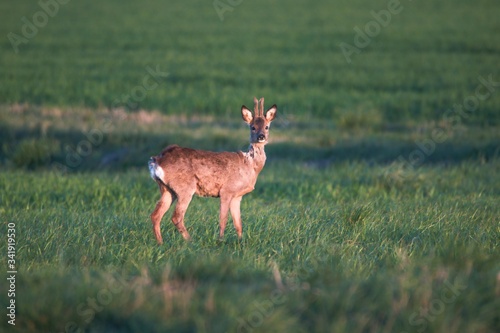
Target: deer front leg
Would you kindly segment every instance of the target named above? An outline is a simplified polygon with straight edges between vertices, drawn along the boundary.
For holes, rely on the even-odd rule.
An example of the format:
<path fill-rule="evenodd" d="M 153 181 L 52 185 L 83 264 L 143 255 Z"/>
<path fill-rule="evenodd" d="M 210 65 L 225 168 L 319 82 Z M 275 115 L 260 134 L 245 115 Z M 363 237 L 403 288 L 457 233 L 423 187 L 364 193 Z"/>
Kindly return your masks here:
<path fill-rule="evenodd" d="M 240 209 L 240 205 L 242 198 L 243 197 L 236 197 L 231 200 L 230 205 L 230 210 L 232 217 L 234 226 L 237 233 L 239 239 L 243 238 L 242 237 L 242 226 Z"/>
<path fill-rule="evenodd" d="M 220 198 L 220 225 L 219 240 L 222 240 L 224 236 L 224 233 L 227 221 L 230 203 L 232 198 L 228 196 L 225 196 L 221 195 Z"/>
<path fill-rule="evenodd" d="M 190 240 L 190 236 L 187 230 L 184 225 L 184 216 L 188 206 L 192 198 L 193 194 L 191 193 L 189 194 L 185 194 L 181 197 L 178 197 L 178 201 L 173 215 L 172 217 L 172 221 L 185 240 Z"/>
<path fill-rule="evenodd" d="M 162 244 L 163 243 L 160 229 L 160 225 L 162 218 L 171 206 L 173 199 L 172 193 L 163 185 L 160 184 L 159 186 L 161 194 L 161 198 L 157 203 L 156 207 L 150 216 L 153 226 L 154 234 L 158 244 Z"/>

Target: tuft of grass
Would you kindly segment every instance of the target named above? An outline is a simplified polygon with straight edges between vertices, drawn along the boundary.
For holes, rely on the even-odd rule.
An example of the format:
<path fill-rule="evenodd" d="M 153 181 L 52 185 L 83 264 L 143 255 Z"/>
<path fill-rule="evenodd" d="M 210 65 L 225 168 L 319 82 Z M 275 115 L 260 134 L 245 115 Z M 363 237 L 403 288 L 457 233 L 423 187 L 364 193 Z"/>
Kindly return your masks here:
<path fill-rule="evenodd" d="M 340 212 L 341 220 L 345 221 L 349 225 L 354 227 L 356 226 L 361 227 L 366 221 L 370 214 L 370 209 L 368 205 L 363 205 L 355 204 L 353 205 L 346 205 L 342 207 Z"/>
<path fill-rule="evenodd" d="M 45 139 L 40 139 L 26 138 L 17 143 L 13 152 L 10 153 L 9 160 L 13 163 L 16 168 L 21 168 L 34 169 L 48 165 L 54 156 L 59 156 L 61 149 L 60 144 L 57 140 Z"/>

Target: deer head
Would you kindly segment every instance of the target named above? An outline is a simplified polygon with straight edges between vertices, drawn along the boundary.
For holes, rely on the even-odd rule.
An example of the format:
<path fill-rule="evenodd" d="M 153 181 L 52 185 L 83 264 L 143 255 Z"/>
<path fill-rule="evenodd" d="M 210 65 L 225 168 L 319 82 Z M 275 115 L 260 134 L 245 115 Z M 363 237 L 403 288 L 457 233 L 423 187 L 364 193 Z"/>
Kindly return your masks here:
<path fill-rule="evenodd" d="M 254 113 L 252 113 L 247 107 L 243 105 L 241 109 L 242 117 L 245 122 L 249 125 L 250 129 L 250 144 L 261 144 L 265 145 L 268 140 L 270 123 L 275 117 L 277 111 L 277 107 L 275 104 L 264 113 L 264 97 L 259 100 L 254 96 Z"/>

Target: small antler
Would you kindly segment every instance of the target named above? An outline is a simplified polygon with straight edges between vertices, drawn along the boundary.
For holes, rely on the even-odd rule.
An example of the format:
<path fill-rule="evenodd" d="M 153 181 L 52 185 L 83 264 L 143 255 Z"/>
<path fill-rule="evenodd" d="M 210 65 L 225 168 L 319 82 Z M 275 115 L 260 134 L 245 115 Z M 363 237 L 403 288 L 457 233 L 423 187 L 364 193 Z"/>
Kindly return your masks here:
<path fill-rule="evenodd" d="M 259 116 L 259 102 L 255 96 L 254 98 L 254 116 L 257 117 Z"/>
<path fill-rule="evenodd" d="M 260 116 L 263 117 L 264 117 L 264 100 L 263 96 L 260 100 Z"/>

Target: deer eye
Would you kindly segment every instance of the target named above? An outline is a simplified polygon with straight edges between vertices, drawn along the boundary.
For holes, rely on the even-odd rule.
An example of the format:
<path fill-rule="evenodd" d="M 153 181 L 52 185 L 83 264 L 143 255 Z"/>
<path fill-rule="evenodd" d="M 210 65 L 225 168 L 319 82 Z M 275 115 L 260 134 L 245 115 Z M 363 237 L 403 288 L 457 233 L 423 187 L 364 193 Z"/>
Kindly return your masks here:
<path fill-rule="evenodd" d="M 269 129 L 269 126 L 266 126 L 265 128 L 266 130 Z"/>
<path fill-rule="evenodd" d="M 255 131 L 256 129 L 253 125 L 251 128 L 252 131 Z"/>

